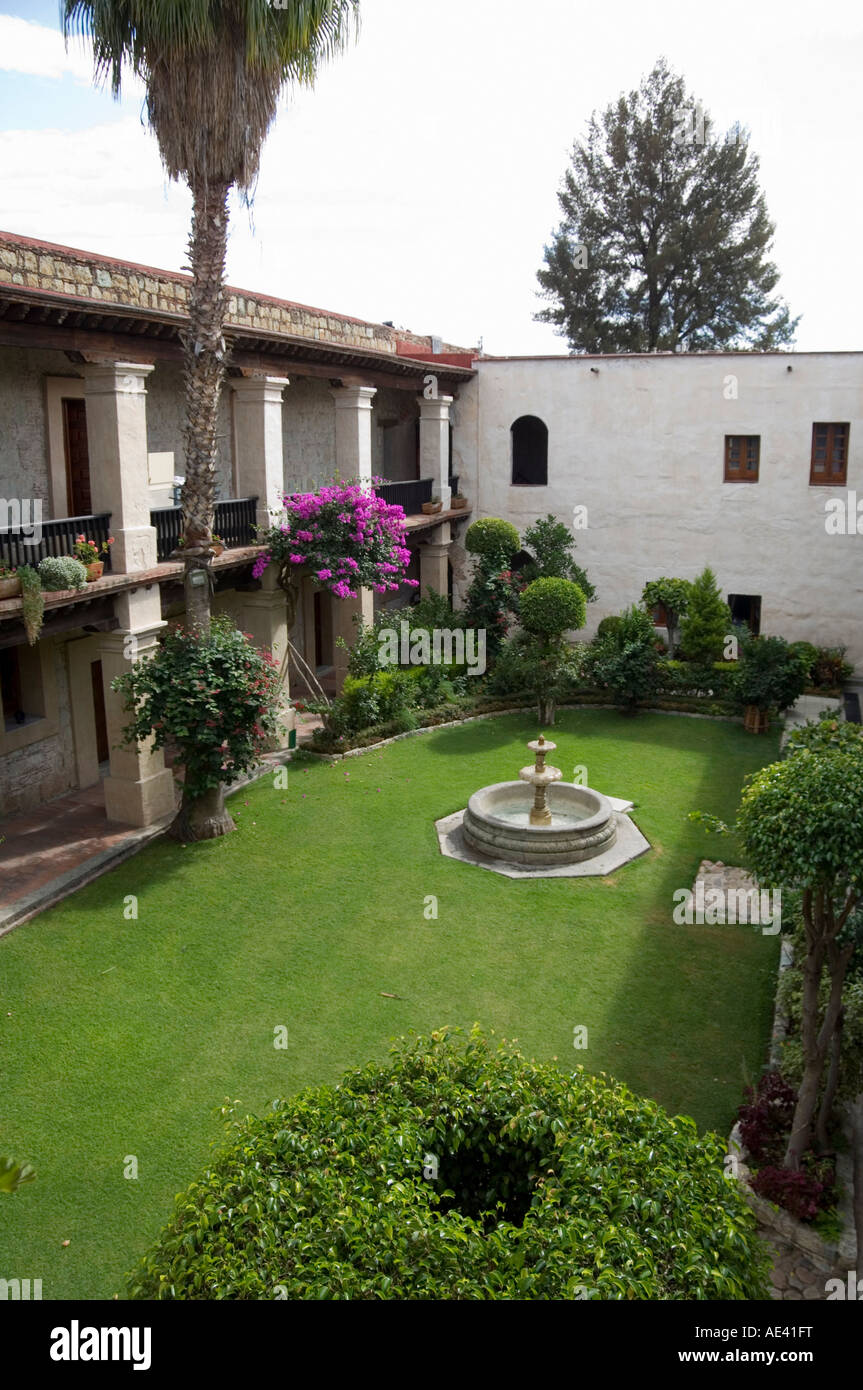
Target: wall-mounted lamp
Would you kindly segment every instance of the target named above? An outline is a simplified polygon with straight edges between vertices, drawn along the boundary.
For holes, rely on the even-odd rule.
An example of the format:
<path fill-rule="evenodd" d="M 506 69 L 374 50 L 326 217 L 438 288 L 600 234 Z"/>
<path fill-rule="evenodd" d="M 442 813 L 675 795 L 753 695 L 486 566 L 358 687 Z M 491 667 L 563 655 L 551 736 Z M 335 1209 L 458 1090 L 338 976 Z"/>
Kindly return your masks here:
<path fill-rule="evenodd" d="M 793 368 L 791 364 L 786 365 L 786 371 L 790 373 L 791 371 L 792 373 Z"/>
<path fill-rule="evenodd" d="M 590 369 L 591 373 L 598 374 L 599 374 L 599 369 L 594 366 L 593 365 Z"/>

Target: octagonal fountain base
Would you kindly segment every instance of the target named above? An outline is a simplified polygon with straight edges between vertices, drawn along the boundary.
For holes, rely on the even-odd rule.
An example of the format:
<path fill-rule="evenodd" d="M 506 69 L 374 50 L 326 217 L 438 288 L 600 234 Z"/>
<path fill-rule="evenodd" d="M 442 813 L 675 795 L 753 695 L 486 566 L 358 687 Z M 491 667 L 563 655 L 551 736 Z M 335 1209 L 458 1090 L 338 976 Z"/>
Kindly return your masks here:
<path fill-rule="evenodd" d="M 651 846 L 628 814 L 633 802 L 604 796 L 590 788 L 558 783 L 548 791 L 554 835 L 546 841 L 547 829 L 530 831 L 530 864 L 506 858 L 507 853 L 522 857 L 519 832 L 528 821 L 529 805 L 525 801 L 525 788 L 519 783 L 499 783 L 483 789 L 476 796 L 495 794 L 480 810 L 479 827 L 484 840 L 476 832 L 477 821 L 471 811 L 472 797 L 467 808 L 435 822 L 441 854 L 513 878 L 606 876 L 647 852 Z M 545 840 L 545 853 L 536 843 Z M 574 799 L 572 793 L 585 794 Z"/>

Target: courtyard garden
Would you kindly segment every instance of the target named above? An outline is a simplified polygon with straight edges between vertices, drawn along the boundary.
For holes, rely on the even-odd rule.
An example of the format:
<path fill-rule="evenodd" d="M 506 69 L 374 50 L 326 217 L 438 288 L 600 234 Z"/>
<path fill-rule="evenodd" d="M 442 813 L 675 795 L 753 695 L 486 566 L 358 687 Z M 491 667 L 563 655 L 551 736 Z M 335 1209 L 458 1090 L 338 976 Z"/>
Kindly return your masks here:
<path fill-rule="evenodd" d="M 576 764 L 586 766 L 592 788 L 634 801 L 633 816 L 652 849 L 608 878 L 511 880 L 440 856 L 433 821 L 463 808 L 475 787 L 512 776 L 535 729 L 526 714 L 512 714 L 424 733 L 337 763 L 296 759 L 285 774 L 269 774 L 228 800 L 238 832 L 194 844 L 165 838 L 0 942 L 3 1149 L 33 1164 L 38 1178 L 3 1208 L 7 1260 L 44 1283 L 44 1297 L 111 1298 L 169 1218 L 175 1194 L 200 1172 L 224 1137 L 220 1106 L 263 1114 L 271 1102 L 338 1079 L 347 1068 L 385 1059 L 393 1037 L 479 1023 L 486 1032 L 517 1039 L 524 1056 L 610 1076 L 674 1114 L 691 1115 L 700 1129 L 728 1134 L 744 1086 L 760 1075 L 775 990 L 779 939 L 744 925 L 674 925 L 673 893 L 689 886 L 710 844 L 692 810 L 732 819 L 746 775 L 778 756 L 775 734 L 754 738 L 734 723 L 651 713 L 626 721 L 617 711 L 561 709 L 556 713 L 556 761 L 569 777 Z M 744 862 L 732 840 L 721 847 L 727 862 Z"/>

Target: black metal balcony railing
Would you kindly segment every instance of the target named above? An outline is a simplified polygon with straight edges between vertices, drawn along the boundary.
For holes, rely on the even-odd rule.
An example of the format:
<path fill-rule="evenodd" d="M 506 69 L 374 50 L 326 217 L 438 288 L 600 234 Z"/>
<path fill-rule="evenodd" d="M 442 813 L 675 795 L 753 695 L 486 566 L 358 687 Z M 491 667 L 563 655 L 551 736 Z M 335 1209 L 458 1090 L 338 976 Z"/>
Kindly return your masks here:
<path fill-rule="evenodd" d="M 433 478 L 423 478 L 422 479 L 399 482 L 387 482 L 377 485 L 374 490 L 376 495 L 392 505 L 401 505 L 407 515 L 416 515 L 422 511 L 422 503 L 432 501 L 433 489 Z"/>
<path fill-rule="evenodd" d="M 453 495 L 458 494 L 459 492 L 459 475 L 450 474 L 448 481 Z"/>
<path fill-rule="evenodd" d="M 215 503 L 214 532 L 219 535 L 228 549 L 256 544 L 257 537 L 254 527 L 256 519 L 257 496 L 238 499 L 226 499 Z M 178 546 L 182 523 L 182 510 L 179 506 L 153 509 L 150 514 L 151 524 L 157 533 L 157 562 L 163 563 L 169 560 L 172 553 Z"/>
<path fill-rule="evenodd" d="M 0 529 L 0 563 L 10 568 L 22 565 L 37 566 L 41 560 L 49 556 L 58 557 L 73 555 L 76 537 L 82 534 L 94 541 L 100 547 L 107 541 L 110 534 L 111 513 L 105 513 L 42 521 L 37 530 L 39 540 L 32 544 L 29 529 Z M 103 559 L 106 571 L 111 570 L 111 553 L 109 548 L 98 558 Z"/>

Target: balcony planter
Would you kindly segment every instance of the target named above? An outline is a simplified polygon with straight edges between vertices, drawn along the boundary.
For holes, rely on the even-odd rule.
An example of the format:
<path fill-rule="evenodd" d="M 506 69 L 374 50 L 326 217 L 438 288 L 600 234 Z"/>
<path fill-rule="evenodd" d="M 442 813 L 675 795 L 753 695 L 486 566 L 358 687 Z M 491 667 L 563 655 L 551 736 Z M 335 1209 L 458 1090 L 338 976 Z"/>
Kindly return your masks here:
<path fill-rule="evenodd" d="M 455 510 L 466 509 L 468 502 L 468 498 L 458 495 L 453 495 L 451 499 L 451 509 Z"/>
<path fill-rule="evenodd" d="M 15 574 L 7 577 L 0 577 L 0 601 L 13 598 L 21 594 L 21 585 L 20 578 Z"/>
<path fill-rule="evenodd" d="M 87 582 L 92 583 L 98 580 L 102 577 L 104 566 L 104 562 L 100 560 L 92 562 L 86 566 Z"/>
<path fill-rule="evenodd" d="M 434 501 L 422 503 L 422 512 L 427 515 L 432 515 L 440 512 L 442 504 L 439 500 L 438 501 Z"/>

